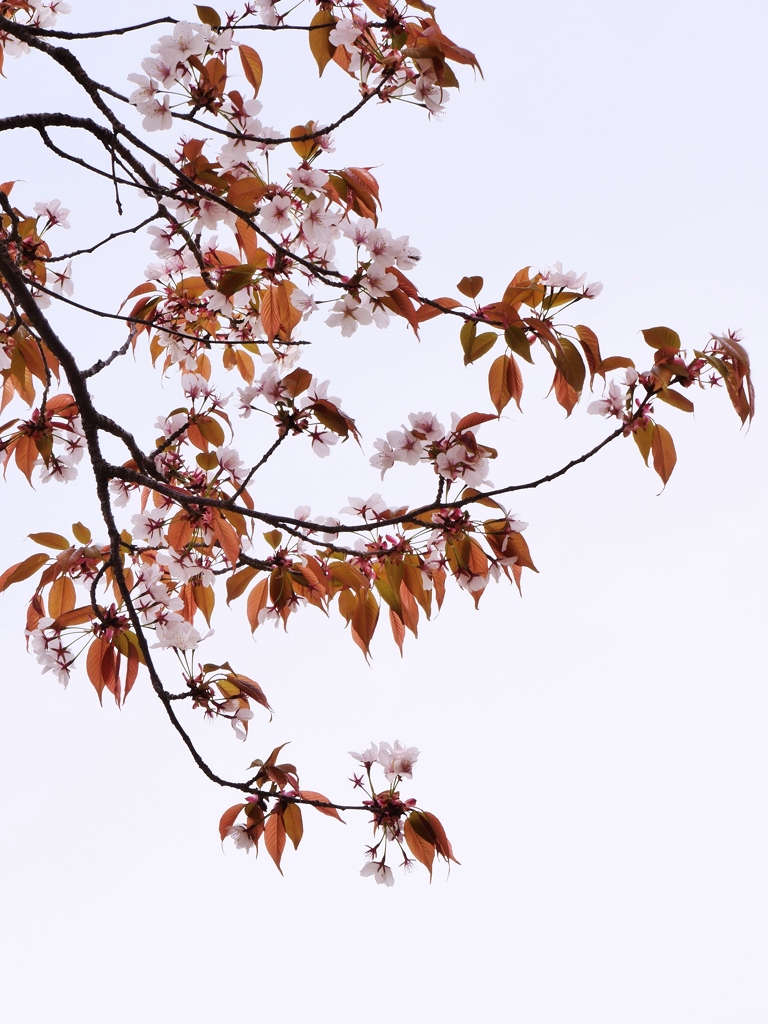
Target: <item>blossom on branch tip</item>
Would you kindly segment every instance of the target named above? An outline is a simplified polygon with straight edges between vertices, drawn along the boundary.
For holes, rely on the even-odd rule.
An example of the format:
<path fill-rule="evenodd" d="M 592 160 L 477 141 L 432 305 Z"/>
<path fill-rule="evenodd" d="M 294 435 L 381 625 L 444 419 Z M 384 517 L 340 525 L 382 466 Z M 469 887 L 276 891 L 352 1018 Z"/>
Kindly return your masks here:
<path fill-rule="evenodd" d="M 578 276 L 575 271 L 563 272 L 562 263 L 558 261 L 541 276 L 540 283 L 551 288 L 565 288 L 573 290 L 582 287 L 586 277 L 586 272 Z M 595 287 L 595 284 L 589 287 Z"/>
<path fill-rule="evenodd" d="M 68 218 L 70 210 L 62 207 L 60 200 L 54 199 L 47 202 L 40 202 L 34 205 L 34 212 L 39 216 L 43 216 L 47 217 L 47 222 L 43 229 L 53 226 L 60 226 L 66 229 L 70 229 L 70 224 Z"/>
<path fill-rule="evenodd" d="M 394 783 L 395 779 L 399 776 L 403 778 L 411 779 L 413 766 L 417 761 L 420 751 L 414 747 L 403 747 L 397 739 L 393 746 L 383 740 L 379 745 L 379 750 L 376 760 L 385 769 L 385 776 L 390 784 Z"/>
<path fill-rule="evenodd" d="M 348 753 L 357 761 L 369 769 L 373 764 L 377 762 L 379 754 L 379 748 L 377 744 L 372 741 L 369 747 L 364 751 L 359 753 L 350 751 Z"/>

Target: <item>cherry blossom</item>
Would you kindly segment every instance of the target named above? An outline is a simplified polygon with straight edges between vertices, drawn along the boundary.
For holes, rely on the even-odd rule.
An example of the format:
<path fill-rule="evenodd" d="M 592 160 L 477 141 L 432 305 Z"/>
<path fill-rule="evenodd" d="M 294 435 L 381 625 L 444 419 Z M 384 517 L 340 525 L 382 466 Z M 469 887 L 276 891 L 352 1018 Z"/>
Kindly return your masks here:
<path fill-rule="evenodd" d="M 417 760 L 420 752 L 416 747 L 403 747 L 397 739 L 393 746 L 383 740 L 379 745 L 376 761 L 384 768 L 385 776 L 390 784 L 394 784 L 397 777 L 411 779 L 413 767 Z"/>
<path fill-rule="evenodd" d="M 378 884 L 383 884 L 390 887 L 394 884 L 394 876 L 390 868 L 383 862 L 374 861 L 365 864 L 359 873 L 363 877 L 373 876 Z"/>
<path fill-rule="evenodd" d="M 260 227 L 268 234 L 274 234 L 291 230 L 294 225 L 289 215 L 291 207 L 291 198 L 283 195 L 277 195 L 260 210 Z"/>
<path fill-rule="evenodd" d="M 370 309 L 352 296 L 348 294 L 333 304 L 333 313 L 324 321 L 329 327 L 341 327 L 342 336 L 351 337 L 360 325 L 366 325 L 371 323 L 373 319 Z"/>
<path fill-rule="evenodd" d="M 563 272 L 562 263 L 558 261 L 541 276 L 541 283 L 552 288 L 565 288 L 573 290 L 581 287 L 586 278 L 586 272 L 579 276 L 575 271 Z"/>
<path fill-rule="evenodd" d="M 350 18 L 340 18 L 329 35 L 329 41 L 335 46 L 344 46 L 348 53 L 354 56 L 355 52 L 354 43 L 362 33 L 362 29 Z"/>
<path fill-rule="evenodd" d="M 70 224 L 67 219 L 71 211 L 62 207 L 60 200 L 54 199 L 47 202 L 36 203 L 33 208 L 35 213 L 39 216 L 44 216 L 48 219 L 44 229 L 54 226 L 59 226 L 69 230 Z"/>
<path fill-rule="evenodd" d="M 623 417 L 625 410 L 626 394 L 616 382 L 612 381 L 609 385 L 608 390 L 608 397 L 603 399 L 592 402 L 587 409 L 587 413 L 595 415 L 600 415 L 615 416 L 619 418 Z"/>

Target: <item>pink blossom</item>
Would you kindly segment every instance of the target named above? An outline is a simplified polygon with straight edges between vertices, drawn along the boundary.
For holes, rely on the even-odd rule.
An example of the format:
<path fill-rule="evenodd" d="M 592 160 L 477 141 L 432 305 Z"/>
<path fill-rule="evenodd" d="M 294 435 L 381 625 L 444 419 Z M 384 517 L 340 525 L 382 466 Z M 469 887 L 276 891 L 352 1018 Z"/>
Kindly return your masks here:
<path fill-rule="evenodd" d="M 237 849 L 243 849 L 247 852 L 255 845 L 250 835 L 248 834 L 247 827 L 242 825 L 234 825 L 226 832 L 226 837 L 231 837 Z"/>
<path fill-rule="evenodd" d="M 622 418 L 625 411 L 625 403 L 626 397 L 625 393 L 619 385 L 614 381 L 609 384 L 608 391 L 608 397 L 603 399 L 591 402 L 587 410 L 588 414 L 614 416 L 618 418 Z"/>
<path fill-rule="evenodd" d="M 70 224 L 67 218 L 71 210 L 62 207 L 60 200 L 54 199 L 47 202 L 42 202 L 35 204 L 33 208 L 35 213 L 39 216 L 43 216 L 47 217 L 47 222 L 44 229 L 55 225 L 60 226 L 66 229 L 70 229 Z"/>
<path fill-rule="evenodd" d="M 374 447 L 378 449 L 377 453 L 371 457 L 369 461 L 372 466 L 377 469 L 381 469 L 381 475 L 382 481 L 387 470 L 393 467 L 395 460 L 395 454 L 393 449 L 389 443 L 383 439 L 379 438 L 374 443 Z"/>
<path fill-rule="evenodd" d="M 334 312 L 324 321 L 330 327 L 341 327 L 342 336 L 351 337 L 356 331 L 358 326 L 370 324 L 373 318 L 370 309 L 363 305 L 351 295 L 347 294 L 333 305 Z"/>
<path fill-rule="evenodd" d="M 167 130 L 172 127 L 173 121 L 170 109 L 170 101 L 167 94 L 163 99 L 162 103 L 156 99 L 152 103 L 147 105 L 144 114 L 142 124 L 145 130 L 149 132 Z"/>
<path fill-rule="evenodd" d="M 292 229 L 293 225 L 289 213 L 291 206 L 291 200 L 288 196 L 278 195 L 271 200 L 261 209 L 260 218 L 260 225 L 263 231 L 268 234 L 283 233 Z"/>
<path fill-rule="evenodd" d="M 69 260 L 62 271 L 48 270 L 46 280 L 49 288 L 56 293 L 69 296 L 73 294 L 74 287 L 72 280 L 72 261 Z"/>
<path fill-rule="evenodd" d="M 395 430 L 387 432 L 387 440 L 391 447 L 396 461 L 404 462 L 410 465 L 416 465 L 420 460 L 424 449 L 421 441 L 409 430 L 399 431 Z"/>
<path fill-rule="evenodd" d="M 330 447 L 338 443 L 338 439 L 336 435 L 319 427 L 315 427 L 308 432 L 312 440 L 311 445 L 313 452 L 321 458 L 325 458 L 330 453 Z"/>
<path fill-rule="evenodd" d="M 573 290 L 581 287 L 586 277 L 586 272 L 579 277 L 575 271 L 563 272 L 562 263 L 558 261 L 541 276 L 541 283 L 552 288 L 567 288 Z"/>
<path fill-rule="evenodd" d="M 419 756 L 420 751 L 414 747 L 403 747 L 397 739 L 393 746 L 383 740 L 379 745 L 377 761 L 385 770 L 385 776 L 390 784 L 394 783 L 397 777 L 411 779 L 413 767 Z"/>
<path fill-rule="evenodd" d="M 376 493 L 365 499 L 357 497 L 349 497 L 349 506 L 342 508 L 339 512 L 359 516 L 366 519 L 378 519 L 381 513 L 387 511 L 387 506 L 380 493 Z"/>
<path fill-rule="evenodd" d="M 309 192 L 314 191 L 323 187 L 328 183 L 329 177 L 328 173 L 322 170 L 313 168 L 308 165 L 303 165 L 297 168 L 291 168 L 289 171 L 294 188 L 301 188 Z"/>
<path fill-rule="evenodd" d="M 143 514 L 132 515 L 133 533 L 136 539 L 145 541 L 150 545 L 158 545 L 164 543 L 164 531 L 165 517 L 161 514 L 159 519 Z"/>
<path fill-rule="evenodd" d="M 362 29 L 356 25 L 352 19 L 346 18 L 341 18 L 337 22 L 334 28 L 329 35 L 329 40 L 333 46 L 344 46 L 348 53 L 354 55 L 355 51 L 354 43 L 362 33 Z"/>
<path fill-rule="evenodd" d="M 419 412 L 420 413 L 408 415 L 411 426 L 413 432 L 419 435 L 424 435 L 424 440 L 431 442 L 439 440 L 445 436 L 445 429 L 442 424 L 438 421 L 435 415 L 431 413 Z"/>
<path fill-rule="evenodd" d="M 390 868 L 383 862 L 374 862 L 367 862 L 359 874 L 364 877 L 373 875 L 378 884 L 383 884 L 390 887 L 394 884 L 394 877 Z"/>
<path fill-rule="evenodd" d="M 178 650 L 195 650 L 201 639 L 199 632 L 187 621 L 179 617 L 169 617 L 167 621 L 156 626 L 155 633 L 159 642 L 152 647 L 171 648 Z"/>
<path fill-rule="evenodd" d="M 378 745 L 371 741 L 370 747 L 360 753 L 349 751 L 348 753 L 357 761 L 369 768 L 374 763 L 378 761 L 379 751 Z"/>

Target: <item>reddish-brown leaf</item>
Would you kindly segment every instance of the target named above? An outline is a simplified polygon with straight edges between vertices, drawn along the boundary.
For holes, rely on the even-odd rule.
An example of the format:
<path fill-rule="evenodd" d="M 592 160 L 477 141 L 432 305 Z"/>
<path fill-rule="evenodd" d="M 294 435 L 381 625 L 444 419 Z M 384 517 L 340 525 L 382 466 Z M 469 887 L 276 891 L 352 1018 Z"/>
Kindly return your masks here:
<path fill-rule="evenodd" d="M 599 370 L 602 360 L 597 336 L 590 328 L 583 325 L 576 325 L 575 329 L 580 342 L 585 354 L 590 374 L 590 384 L 593 383 L 595 375 Z"/>
<path fill-rule="evenodd" d="M 375 631 L 379 615 L 379 606 L 372 592 L 369 590 L 360 592 L 356 600 L 356 605 L 351 620 L 351 629 L 353 638 L 368 660 L 370 652 L 370 642 Z"/>
<path fill-rule="evenodd" d="M 314 791 L 304 790 L 299 790 L 299 794 L 302 799 L 309 801 L 317 801 L 320 803 L 313 803 L 312 806 L 321 813 L 339 820 L 341 823 L 345 823 L 335 808 L 331 806 L 323 806 L 331 803 L 327 797 L 320 793 Z"/>
<path fill-rule="evenodd" d="M 455 428 L 455 433 L 460 433 L 463 431 L 489 421 L 497 418 L 494 414 L 485 414 L 474 412 L 466 415 L 460 419 Z"/>
<path fill-rule="evenodd" d="M 403 653 L 403 646 L 405 635 L 405 628 L 401 618 L 394 609 L 390 607 L 389 612 L 390 624 L 395 642 L 399 649 L 402 657 Z"/>
<path fill-rule="evenodd" d="M 664 427 L 656 423 L 652 436 L 652 456 L 654 469 L 660 477 L 665 486 L 670 477 L 676 462 L 676 453 L 672 437 Z"/>
<path fill-rule="evenodd" d="M 259 570 L 253 567 L 248 566 L 228 577 L 226 582 L 227 600 L 228 605 L 243 594 L 254 577 L 258 574 Z"/>
<path fill-rule="evenodd" d="M 67 576 L 60 576 L 52 585 L 48 597 L 49 616 L 57 620 L 61 615 L 74 610 L 76 600 L 75 589 L 71 579 Z"/>
<path fill-rule="evenodd" d="M 0 592 L 4 591 L 8 587 L 13 584 L 25 580 L 31 576 L 43 565 L 49 560 L 49 556 L 41 552 L 30 556 L 21 562 L 13 565 L 0 575 Z"/>
<path fill-rule="evenodd" d="M 256 51 L 251 47 L 241 43 L 238 48 L 239 53 L 245 77 L 254 89 L 254 98 L 258 95 L 263 79 L 263 65 L 260 57 Z"/>
<path fill-rule="evenodd" d="M 482 289 L 485 280 L 480 276 L 472 276 L 470 277 L 463 277 L 456 287 L 460 293 L 472 299 L 476 298 Z"/>
<path fill-rule="evenodd" d="M 233 826 L 234 822 L 242 810 L 246 807 L 246 803 L 239 803 L 229 808 L 222 816 L 220 820 L 219 827 L 220 837 L 222 841 L 228 833 L 229 829 Z"/>
<path fill-rule="evenodd" d="M 303 822 L 300 808 L 296 803 L 290 802 L 285 805 L 283 812 L 283 821 L 287 837 L 292 841 L 295 850 L 297 849 L 303 835 Z"/>
<path fill-rule="evenodd" d="M 282 875 L 280 864 L 286 841 L 286 831 L 281 808 L 277 808 L 267 819 L 264 831 L 264 838 L 267 851 Z"/>
<path fill-rule="evenodd" d="M 418 814 L 421 812 L 413 812 L 406 820 L 404 824 L 404 836 L 407 844 L 411 852 L 416 860 L 427 868 L 431 881 L 432 875 L 432 869 L 435 852 L 435 845 L 422 835 L 417 832 L 410 820 L 414 813 Z"/>
<path fill-rule="evenodd" d="M 258 617 L 260 612 L 266 607 L 269 594 L 269 578 L 264 578 L 252 589 L 248 597 L 247 606 L 247 616 L 252 633 L 258 627 L 259 623 Z"/>

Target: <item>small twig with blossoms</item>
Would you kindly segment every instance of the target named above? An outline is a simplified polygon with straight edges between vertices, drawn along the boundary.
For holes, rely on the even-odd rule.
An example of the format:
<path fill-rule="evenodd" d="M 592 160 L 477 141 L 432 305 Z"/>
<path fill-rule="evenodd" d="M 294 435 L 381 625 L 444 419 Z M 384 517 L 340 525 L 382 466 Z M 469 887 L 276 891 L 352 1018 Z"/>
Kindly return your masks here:
<path fill-rule="evenodd" d="M 59 32 L 54 23 L 69 7 L 58 0 L 0 0 L 0 68 L 32 51 L 68 74 L 87 108 L 0 117 L 0 132 L 34 131 L 53 154 L 111 191 L 117 207 L 130 192 L 152 209 L 127 229 L 105 222 L 102 239 L 68 250 L 58 241 L 82 213 L 42 185 L 33 202 L 18 201 L 17 182 L 0 183 L 0 406 L 10 418 L 0 426 L 0 461 L 4 476 L 18 472 L 31 484 L 74 483 L 87 459 L 102 517 L 93 532 L 85 523 L 29 535 L 39 550 L 0 573 L 0 592 L 25 581 L 32 589 L 24 624 L 28 647 L 42 668 L 65 686 L 83 670 L 101 702 L 106 692 L 121 707 L 135 685 L 150 685 L 198 769 L 211 781 L 241 796 L 221 819 L 220 834 L 243 850 L 265 848 L 279 870 L 287 840 L 297 848 L 303 835 L 302 805 L 340 820 L 340 810 L 369 815 L 374 834 L 361 874 L 389 887 L 395 867 L 456 861 L 440 821 L 401 793 L 420 752 L 384 741 L 352 755 L 361 767 L 351 778 L 361 803 L 341 804 L 301 785 L 296 765 L 282 759 L 283 744 L 251 763 L 241 779 L 225 779 L 200 755 L 197 723 L 227 723 L 238 742 L 265 732 L 274 712 L 262 684 L 215 650 L 214 622 L 240 599 L 250 634 L 270 623 L 286 630 L 291 617 L 309 607 L 327 614 L 334 604 L 365 659 L 383 622 L 398 648 L 440 609 L 450 589 L 466 591 L 476 608 L 491 582 L 509 581 L 520 589 L 524 570 L 537 571 L 524 534 L 528 524 L 498 499 L 555 481 L 627 436 L 666 485 L 677 457 L 661 412 L 692 412 L 691 391 L 723 387 L 743 424 L 755 412 L 749 360 L 737 331 L 716 333 L 690 352 L 670 327 L 642 331 L 653 354 L 642 360 L 604 353 L 589 326 L 562 322 L 597 298 L 603 286 L 561 266 L 516 271 L 501 294 L 486 296 L 480 275 L 463 276 L 452 295 L 426 296 L 415 282 L 421 255 L 407 235 L 395 236 L 381 221 L 383 198 L 370 166 L 338 166 L 333 135 L 365 107 L 402 102 L 440 118 L 462 67 L 480 71 L 476 57 L 442 33 L 432 5 L 416 0 L 315 0 L 309 25 L 295 23 L 282 0 L 253 0 L 226 14 L 198 5 L 195 21 L 168 16 L 137 25 L 83 33 Z M 458 326 L 455 354 L 468 367 L 490 355 L 485 408 L 410 412 L 364 451 L 383 479 L 402 465 L 424 476 L 404 504 L 391 505 L 383 494 L 351 495 L 343 509 L 272 508 L 255 482 L 262 467 L 316 456 L 332 466 L 340 444 L 366 447 L 351 405 L 322 374 L 305 366 L 328 329 L 349 340 L 397 320 L 414 332 Z M 551 393 L 568 417 L 599 381 L 604 391 L 586 410 L 613 422 L 614 430 L 563 466 L 528 482 L 489 481 L 504 436 L 499 421 L 511 402 L 522 412 L 525 368 L 538 358 L 553 366 Z M 244 40 L 257 30 L 303 32 L 318 75 L 342 73 L 353 89 L 344 113 L 325 125 L 313 118 L 281 130 L 265 123 L 260 95 L 265 70 L 259 53 Z M 76 54 L 53 40 L 116 37 L 168 25 L 130 78 L 130 96 L 93 78 Z M 103 410 L 102 397 L 130 356 L 161 375 L 172 397 L 135 433 Z M 118 311 L 84 300 L 88 255 L 107 259 L 114 242 L 127 236 L 146 237 L 148 262 L 128 278 Z M 106 340 L 97 360 L 81 366 L 78 341 L 57 323 L 63 305 L 94 319 Z M 121 442 L 125 463 L 107 457 L 109 438 Z M 186 132 L 164 147 L 152 142 L 174 128 Z M 98 159 L 79 152 L 83 137 L 99 145 Z M 59 145 L 59 130 L 76 143 Z"/>

